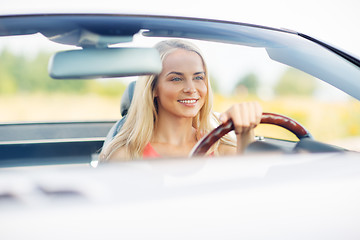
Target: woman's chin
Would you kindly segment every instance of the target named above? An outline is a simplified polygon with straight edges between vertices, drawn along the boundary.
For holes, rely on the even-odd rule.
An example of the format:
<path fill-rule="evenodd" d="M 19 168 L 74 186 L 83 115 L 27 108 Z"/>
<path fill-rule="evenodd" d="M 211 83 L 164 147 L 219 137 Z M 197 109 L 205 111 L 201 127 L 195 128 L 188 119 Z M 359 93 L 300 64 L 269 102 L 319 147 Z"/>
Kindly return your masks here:
<path fill-rule="evenodd" d="M 196 117 L 199 111 L 195 111 L 193 112 L 189 112 L 180 114 L 181 117 L 188 118 L 192 118 Z"/>

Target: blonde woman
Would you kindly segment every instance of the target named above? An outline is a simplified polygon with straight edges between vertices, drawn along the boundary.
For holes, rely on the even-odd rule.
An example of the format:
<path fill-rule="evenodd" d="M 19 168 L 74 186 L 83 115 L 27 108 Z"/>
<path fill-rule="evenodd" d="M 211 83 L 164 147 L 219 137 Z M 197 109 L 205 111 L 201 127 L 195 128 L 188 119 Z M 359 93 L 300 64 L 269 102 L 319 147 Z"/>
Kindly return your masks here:
<path fill-rule="evenodd" d="M 216 118 L 212 111 L 212 93 L 206 64 L 198 48 L 191 43 L 183 40 L 167 40 L 157 44 L 155 48 L 159 51 L 163 66 L 162 71 L 159 75 L 140 78 L 137 82 L 132 102 L 125 122 L 120 131 L 108 145 L 104 147 L 100 155 L 101 161 L 117 161 L 151 157 L 158 157 L 187 156 L 199 139 L 214 128 L 211 123 L 213 117 L 220 123 L 232 119 L 235 126 L 236 139 L 232 140 L 228 137 L 224 137 L 208 151 L 209 155 L 222 155 L 242 153 L 247 145 L 254 139 L 253 129 L 260 123 L 262 112 L 260 105 L 255 102 L 236 104 Z"/>

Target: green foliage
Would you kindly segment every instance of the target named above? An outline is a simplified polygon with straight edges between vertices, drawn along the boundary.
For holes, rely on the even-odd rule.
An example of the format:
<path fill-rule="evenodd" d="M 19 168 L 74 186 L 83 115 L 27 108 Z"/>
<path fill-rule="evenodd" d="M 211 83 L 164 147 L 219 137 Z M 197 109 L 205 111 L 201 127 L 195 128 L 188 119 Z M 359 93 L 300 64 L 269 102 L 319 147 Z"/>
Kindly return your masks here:
<path fill-rule="evenodd" d="M 316 89 L 316 84 L 315 79 L 311 76 L 301 71 L 297 70 L 293 68 L 288 68 L 280 78 L 277 84 L 274 89 L 275 93 L 276 94 L 282 96 L 294 95 L 303 96 L 309 96 L 313 95 Z"/>
<path fill-rule="evenodd" d="M 112 96 L 121 94 L 124 90 L 125 84 L 113 81 L 106 81 L 100 82 L 92 80 L 56 80 L 51 78 L 48 74 L 47 68 L 50 55 L 49 53 L 41 52 L 38 55 L 31 59 L 27 58 L 22 55 L 16 55 L 5 49 L 0 54 L 0 94 L 15 94 L 20 92 L 24 93 L 45 92 L 50 93 L 54 92 L 83 94 L 91 92 L 101 95 L 107 95 Z"/>
<path fill-rule="evenodd" d="M 12 64 L 16 61 L 14 56 L 9 52 L 5 50 L 5 51 L 1 52 L 0 57 L 0 94 L 12 94 L 16 92 L 17 90 L 17 85 L 15 81 L 15 76 L 13 75 L 13 71 L 14 70 L 9 67 L 15 64 Z"/>
<path fill-rule="evenodd" d="M 125 90 L 126 89 L 126 85 L 124 83 L 114 80 L 107 80 L 105 81 L 90 81 L 88 86 L 89 88 L 87 89 L 91 92 L 101 96 L 105 96 L 112 97 L 121 96 Z"/>
<path fill-rule="evenodd" d="M 48 62 L 50 54 L 42 52 L 40 53 L 32 59 L 27 58 L 22 55 L 15 55 L 5 49 L 0 55 L 0 73 L 1 71 L 0 79 L 1 93 L 8 94 L 19 92 L 70 92 L 85 92 L 87 87 L 86 81 L 80 80 L 55 80 L 49 77 L 47 70 Z"/>
<path fill-rule="evenodd" d="M 210 79 L 209 79 L 211 86 L 212 90 L 214 93 L 218 93 L 219 91 L 218 82 L 216 78 L 212 75 L 210 75 Z"/>
<path fill-rule="evenodd" d="M 259 84 L 259 80 L 258 76 L 254 73 L 248 73 L 248 74 L 241 78 L 237 83 L 235 87 L 235 93 L 245 94 L 243 93 L 245 92 L 248 94 L 256 95 L 258 90 Z"/>
<path fill-rule="evenodd" d="M 1 65 L 0 66 L 0 94 L 12 94 L 16 93 L 17 89 L 17 88 L 14 77 L 7 72 L 2 70 Z"/>

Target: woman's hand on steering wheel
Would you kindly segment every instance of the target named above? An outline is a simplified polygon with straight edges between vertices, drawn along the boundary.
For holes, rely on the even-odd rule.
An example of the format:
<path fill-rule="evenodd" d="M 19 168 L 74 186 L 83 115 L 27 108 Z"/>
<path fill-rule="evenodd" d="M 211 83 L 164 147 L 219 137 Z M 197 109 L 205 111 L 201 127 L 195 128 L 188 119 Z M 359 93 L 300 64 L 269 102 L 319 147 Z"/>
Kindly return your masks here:
<path fill-rule="evenodd" d="M 291 132 L 298 137 L 299 140 L 306 139 L 313 139 L 313 138 L 309 131 L 298 122 L 290 118 L 283 115 L 272 113 L 263 113 L 260 123 L 265 124 L 270 124 L 274 125 L 279 126 Z M 210 148 L 217 141 L 226 134 L 234 129 L 234 125 L 231 119 L 226 122 L 220 125 L 205 136 L 195 145 L 190 154 L 191 157 L 196 156 L 203 156 Z"/>
<path fill-rule="evenodd" d="M 242 153 L 248 144 L 252 142 L 254 138 L 254 133 L 253 129 L 260 124 L 262 116 L 262 108 L 258 102 L 246 102 L 242 103 L 236 104 L 220 115 L 219 120 L 223 123 L 225 123 L 232 119 L 234 126 L 235 133 L 237 137 L 237 152 Z"/>

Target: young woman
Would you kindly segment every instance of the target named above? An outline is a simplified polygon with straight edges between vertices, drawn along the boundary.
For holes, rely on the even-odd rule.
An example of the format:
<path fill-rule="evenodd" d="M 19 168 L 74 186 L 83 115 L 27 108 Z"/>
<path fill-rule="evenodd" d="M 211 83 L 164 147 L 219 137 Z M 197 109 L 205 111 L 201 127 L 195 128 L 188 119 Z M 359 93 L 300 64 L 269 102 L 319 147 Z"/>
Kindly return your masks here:
<path fill-rule="evenodd" d="M 159 75 L 140 78 L 137 82 L 132 103 L 128 113 L 126 121 L 120 131 L 108 145 L 102 151 L 99 158 L 103 161 L 113 161 L 152 157 L 187 156 L 196 143 L 203 136 L 214 128 L 210 122 L 215 119 L 219 124 L 230 119 L 234 122 L 235 127 L 236 139 L 232 140 L 229 136 L 225 136 L 209 150 L 208 154 L 215 155 L 220 155 L 242 153 L 246 147 L 254 138 L 253 130 L 260 122 L 262 111 L 260 105 L 256 102 L 239 103 L 233 106 L 217 118 L 212 111 L 212 93 L 209 81 L 208 71 L 204 60 L 198 48 L 189 42 L 181 40 L 169 40 L 158 43 L 155 48 L 159 51 L 163 66 L 162 71 Z"/>

